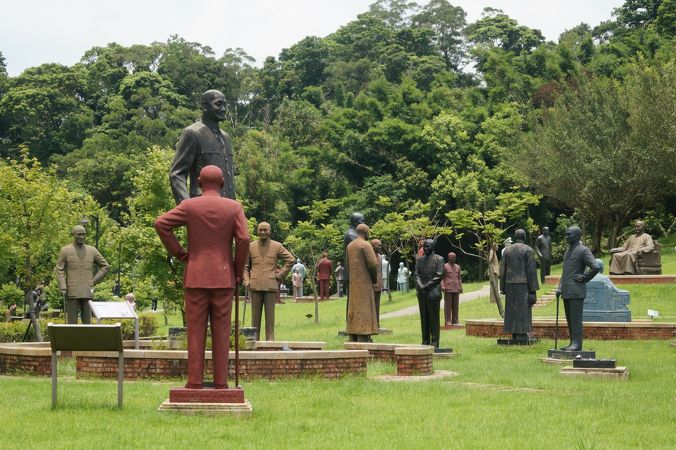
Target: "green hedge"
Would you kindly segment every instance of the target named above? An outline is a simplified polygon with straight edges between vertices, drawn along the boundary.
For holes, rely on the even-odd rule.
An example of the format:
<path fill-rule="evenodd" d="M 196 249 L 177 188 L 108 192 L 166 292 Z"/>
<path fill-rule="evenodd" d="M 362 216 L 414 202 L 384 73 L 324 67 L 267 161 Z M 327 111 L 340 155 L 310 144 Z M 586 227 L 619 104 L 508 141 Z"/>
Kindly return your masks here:
<path fill-rule="evenodd" d="M 29 322 L 26 320 L 23 321 L 9 322 L 0 322 L 0 342 L 21 342 Z M 155 314 L 143 314 L 139 316 L 139 335 L 143 337 L 155 335 L 158 328 L 158 322 Z M 134 322 L 131 320 L 107 320 L 102 323 L 113 323 L 120 322 L 122 326 L 123 339 L 134 339 Z M 47 323 L 64 323 L 64 318 L 39 319 L 41 331 L 43 335 L 43 339 L 48 341 L 47 328 Z M 35 332 L 31 325 L 28 336 L 28 341 L 35 341 Z"/>

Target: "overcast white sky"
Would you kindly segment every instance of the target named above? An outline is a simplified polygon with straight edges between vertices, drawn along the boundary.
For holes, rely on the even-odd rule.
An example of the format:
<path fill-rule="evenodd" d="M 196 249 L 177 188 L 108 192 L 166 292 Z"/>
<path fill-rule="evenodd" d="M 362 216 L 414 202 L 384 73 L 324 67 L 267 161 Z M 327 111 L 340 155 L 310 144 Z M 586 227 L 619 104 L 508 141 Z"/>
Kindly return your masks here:
<path fill-rule="evenodd" d="M 26 68 L 52 62 L 73 65 L 89 48 L 115 42 L 123 45 L 148 44 L 154 41 L 166 41 L 170 35 L 177 34 L 187 40 L 210 46 L 219 57 L 227 48 L 241 47 L 260 63 L 268 56 L 278 56 L 279 52 L 309 35 L 325 37 L 367 10 L 373 0 L 106 0 L 0 0 L 0 50 L 6 59 L 9 76 L 16 76 Z M 622 4 L 624 0 L 450 0 L 451 4 L 462 7 L 467 13 L 468 24 L 478 19 L 484 7 L 490 6 L 501 9 L 521 24 L 541 30 L 548 40 L 557 40 L 560 33 L 582 22 L 594 25 L 611 18 L 612 9 Z M 427 0 L 418 0 L 421 5 Z"/>

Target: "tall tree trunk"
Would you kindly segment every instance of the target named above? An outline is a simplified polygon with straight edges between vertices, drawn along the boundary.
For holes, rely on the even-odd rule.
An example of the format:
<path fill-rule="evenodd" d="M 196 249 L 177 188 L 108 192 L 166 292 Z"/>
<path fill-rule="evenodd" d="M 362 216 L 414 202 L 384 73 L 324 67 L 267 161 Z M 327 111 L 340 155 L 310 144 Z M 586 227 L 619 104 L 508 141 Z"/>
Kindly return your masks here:
<path fill-rule="evenodd" d="M 593 225 L 592 242 L 592 250 L 591 248 L 592 253 L 596 255 L 600 253 L 601 249 L 601 242 L 603 231 L 603 226 L 600 220 L 595 220 Z"/>
<path fill-rule="evenodd" d="M 610 226 L 610 230 L 608 240 L 608 246 L 609 250 L 613 248 L 617 247 L 617 240 L 619 232 L 620 227 L 620 223 L 617 221 L 613 221 Z"/>

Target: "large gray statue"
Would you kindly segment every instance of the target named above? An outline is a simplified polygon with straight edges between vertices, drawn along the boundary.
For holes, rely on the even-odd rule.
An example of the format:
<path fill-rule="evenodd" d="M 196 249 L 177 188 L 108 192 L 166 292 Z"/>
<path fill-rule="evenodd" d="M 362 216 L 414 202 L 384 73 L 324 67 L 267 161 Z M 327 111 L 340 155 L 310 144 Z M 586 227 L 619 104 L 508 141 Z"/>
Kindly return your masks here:
<path fill-rule="evenodd" d="M 536 293 L 539 287 L 536 266 L 533 249 L 525 244 L 526 234 L 523 229 L 517 229 L 514 234 L 514 243 L 505 249 L 502 264 L 500 268 L 500 291 L 505 294 L 504 329 L 505 333 L 511 333 L 514 340 L 528 341 L 532 325 L 532 307 L 536 301 Z"/>
<path fill-rule="evenodd" d="M 543 285 L 545 282 L 545 277 L 550 274 L 552 255 L 552 241 L 550 236 L 548 227 L 542 227 L 542 234 L 537 237 L 535 244 L 535 250 L 540 262 L 540 281 Z"/>
<path fill-rule="evenodd" d="M 169 178 L 173 194 L 177 204 L 188 198 L 201 195 L 201 190 L 198 185 L 198 177 L 202 168 L 208 165 L 215 165 L 223 171 L 225 181 L 221 190 L 221 196 L 235 199 L 234 176 L 234 166 L 232 146 L 230 136 L 219 128 L 219 122 L 225 119 L 225 96 L 218 90 L 208 90 L 202 94 L 202 119 L 184 129 L 176 146 L 176 151 L 173 163 L 170 170 Z M 187 184 L 189 178 L 189 191 Z"/>
<path fill-rule="evenodd" d="M 654 245 L 652 237 L 644 232 L 645 226 L 644 222 L 637 220 L 634 225 L 635 234 L 628 238 L 623 247 L 614 248 L 610 250 L 611 257 L 610 270 L 610 274 L 614 274 L 618 275 L 625 274 L 638 274 L 637 262 L 643 254 L 653 251 Z"/>
<path fill-rule="evenodd" d="M 434 241 L 431 239 L 426 239 L 422 245 L 423 255 L 417 258 L 415 269 L 414 276 L 421 321 L 422 341 L 422 345 L 432 345 L 438 350 L 439 346 L 440 328 L 439 317 L 441 296 L 442 297 L 440 284 L 444 274 L 444 258 L 433 253 Z"/>
<path fill-rule="evenodd" d="M 586 293 L 586 284 L 601 270 L 590 250 L 580 243 L 582 232 L 578 226 L 571 226 L 566 231 L 566 240 L 570 244 L 564 255 L 562 273 L 557 291 L 563 298 L 566 317 L 570 339 L 570 344 L 561 350 L 576 351 L 582 350 L 583 334 L 583 306 Z"/>
<path fill-rule="evenodd" d="M 66 298 L 67 324 L 77 324 L 78 313 L 80 312 L 82 323 L 91 324 L 91 310 L 89 302 L 93 297 L 93 287 L 104 278 L 109 269 L 109 264 L 96 248 L 85 244 L 86 229 L 82 226 L 78 225 L 73 228 L 73 243 L 65 246 L 61 250 L 55 268 L 55 273 L 60 291 Z M 94 268 L 98 269 L 94 275 Z"/>

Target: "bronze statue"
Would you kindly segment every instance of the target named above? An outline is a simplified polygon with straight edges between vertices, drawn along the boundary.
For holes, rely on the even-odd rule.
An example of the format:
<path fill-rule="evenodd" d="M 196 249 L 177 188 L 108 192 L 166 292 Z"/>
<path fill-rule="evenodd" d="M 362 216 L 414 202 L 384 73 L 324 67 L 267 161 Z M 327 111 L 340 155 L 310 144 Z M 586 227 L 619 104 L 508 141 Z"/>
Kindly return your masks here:
<path fill-rule="evenodd" d="M 431 239 L 425 239 L 422 247 L 423 255 L 417 258 L 414 275 L 417 296 L 421 321 L 422 345 L 431 345 L 438 349 L 439 347 L 440 327 L 439 318 L 441 295 L 441 290 L 440 283 L 444 275 L 444 258 L 433 253 L 434 241 Z"/>
<path fill-rule="evenodd" d="M 536 301 L 536 293 L 539 288 L 536 266 L 533 249 L 525 244 L 526 234 L 522 228 L 515 231 L 513 244 L 505 249 L 500 272 L 500 292 L 505 294 L 504 333 L 511 333 L 513 340 L 528 341 L 532 326 L 532 307 Z"/>
<path fill-rule="evenodd" d="M 347 248 L 347 247 L 351 242 L 357 238 L 357 234 L 356 227 L 360 224 L 365 224 L 365 216 L 359 212 L 355 212 L 350 215 L 350 224 L 344 236 L 344 247 L 345 253 Z M 346 291 L 348 298 L 349 303 L 349 266 L 346 252 L 345 254 L 345 263 L 344 278 Z"/>
<path fill-rule="evenodd" d="M 444 278 L 442 279 L 441 286 L 444 293 L 444 312 L 445 326 L 459 325 L 459 295 L 463 292 L 461 272 L 461 266 L 456 263 L 456 255 L 453 251 L 448 254 L 448 261 L 444 266 Z"/>
<path fill-rule="evenodd" d="M 275 296 L 280 283 L 289 272 L 294 263 L 294 256 L 283 247 L 281 243 L 270 239 L 271 228 L 267 222 L 261 222 L 258 226 L 258 240 L 252 242 L 249 251 L 249 257 L 244 272 L 244 285 L 249 287 L 252 309 L 252 326 L 256 328 L 256 339 L 260 339 L 260 328 L 263 307 L 265 308 L 266 334 L 266 340 L 274 342 L 275 306 Z M 280 270 L 277 264 L 280 259 L 284 261 L 284 265 Z"/>
<path fill-rule="evenodd" d="M 377 269 L 378 263 L 376 255 L 371 244 L 367 241 L 368 237 L 369 227 L 363 223 L 356 226 L 357 237 L 347 246 L 346 252 L 351 274 L 349 281 L 350 284 L 346 331 L 349 336 L 349 340 L 355 342 L 371 342 L 371 335 L 378 333 L 378 328 L 373 286 L 377 281 Z"/>
<path fill-rule="evenodd" d="M 198 176 L 202 168 L 208 165 L 215 165 L 222 170 L 225 182 L 220 190 L 222 196 L 235 200 L 233 151 L 230 136 L 219 128 L 219 122 L 225 119 L 225 96 L 218 90 L 208 90 L 202 94 L 202 119 L 184 129 L 177 143 L 175 157 L 169 174 L 169 178 L 173 194 L 177 204 L 188 198 L 201 195 L 201 191 L 198 185 Z M 190 186 L 188 191 L 187 181 L 189 177 Z"/>
<path fill-rule="evenodd" d="M 545 277 L 550 274 L 552 257 L 552 243 L 548 228 L 546 226 L 542 228 L 542 233 L 537 238 L 535 244 L 535 250 L 540 262 L 540 281 L 543 285 L 545 282 Z"/>
<path fill-rule="evenodd" d="M 576 351 L 582 350 L 583 334 L 583 305 L 586 294 L 586 284 L 599 272 L 600 268 L 590 250 L 579 242 L 582 235 L 581 229 L 576 226 L 571 226 L 566 231 L 566 240 L 570 244 L 564 255 L 562 273 L 556 295 L 562 295 L 564 302 L 564 306 L 570 338 L 570 344 L 561 350 Z M 585 271 L 586 267 L 590 269 Z"/>
<path fill-rule="evenodd" d="M 610 268 L 610 274 L 618 275 L 627 274 L 638 274 L 637 262 L 643 254 L 647 253 L 653 250 L 654 244 L 651 236 L 645 233 L 645 225 L 643 221 L 637 220 L 634 225 L 635 234 L 628 238 L 623 247 L 614 248 L 610 250 L 611 257 Z"/>
<path fill-rule="evenodd" d="M 109 264 L 96 248 L 85 244 L 86 229 L 82 226 L 78 225 L 73 228 L 73 243 L 65 246 L 61 250 L 55 268 L 55 272 L 60 291 L 66 297 L 67 324 L 77 324 L 78 313 L 80 312 L 82 323 L 87 324 L 91 323 L 91 309 L 88 301 L 93 299 L 94 285 L 98 284 L 105 276 L 109 269 Z M 94 275 L 95 267 L 99 268 Z"/>
<path fill-rule="evenodd" d="M 201 169 L 198 181 L 204 194 L 198 198 L 187 199 L 171 210 L 160 216 L 155 223 L 155 228 L 164 246 L 171 255 L 186 262 L 183 281 L 188 343 L 188 378 L 186 388 L 199 389 L 203 387 L 205 348 L 208 321 L 211 326 L 214 389 L 227 389 L 229 345 L 233 296 L 243 276 L 244 265 L 249 247 L 249 236 L 246 218 L 241 203 L 219 196 L 224 180 L 221 169 L 211 164 Z M 188 249 L 183 248 L 172 230 L 186 225 Z"/>

